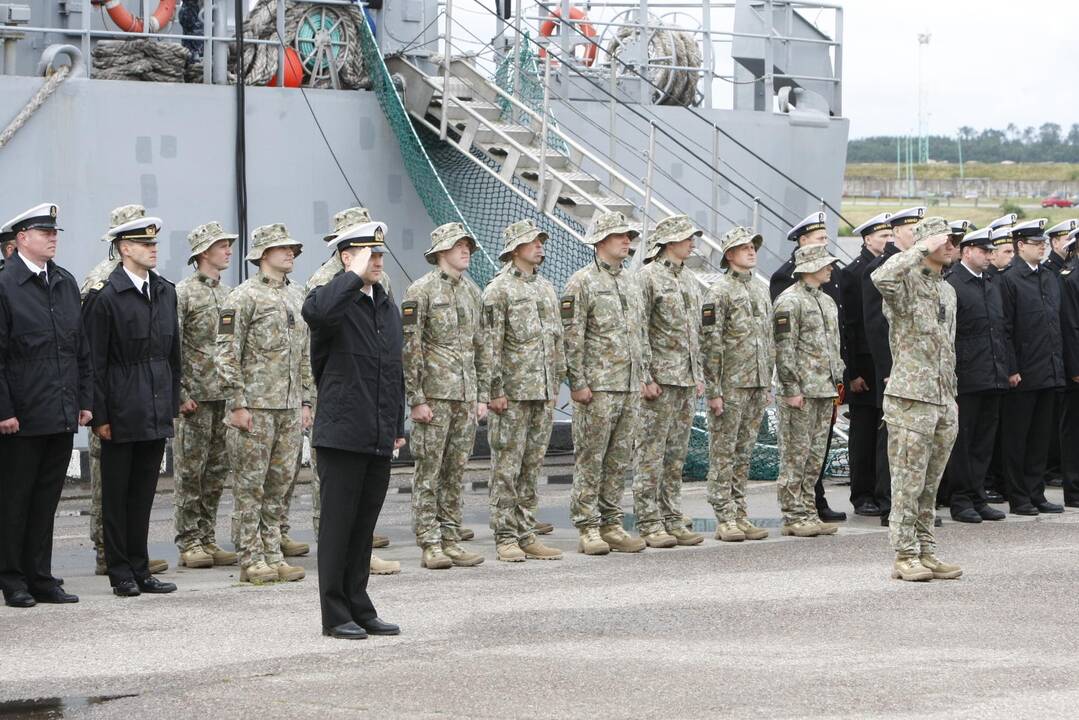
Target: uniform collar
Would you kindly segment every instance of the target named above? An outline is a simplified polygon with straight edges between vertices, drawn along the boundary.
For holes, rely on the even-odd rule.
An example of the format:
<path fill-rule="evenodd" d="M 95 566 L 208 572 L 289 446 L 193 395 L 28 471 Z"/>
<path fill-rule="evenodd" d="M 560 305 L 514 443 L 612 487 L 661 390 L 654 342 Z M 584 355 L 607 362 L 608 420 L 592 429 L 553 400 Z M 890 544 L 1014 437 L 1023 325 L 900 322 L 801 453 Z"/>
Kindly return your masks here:
<path fill-rule="evenodd" d="M 534 271 L 531 273 L 525 273 L 515 266 L 513 266 L 510 272 L 512 276 L 526 282 L 534 282 L 538 273 Z"/>
<path fill-rule="evenodd" d="M 985 277 L 985 272 L 979 274 L 975 274 L 973 270 L 960 261 L 960 265 L 966 272 L 959 277 L 965 281 L 973 279 L 980 279 Z"/>
<path fill-rule="evenodd" d="M 195 276 L 198 281 L 212 288 L 217 287 L 220 283 L 220 279 L 212 278 L 201 271 L 197 271 Z"/>
<path fill-rule="evenodd" d="M 279 288 L 284 287 L 290 283 L 287 277 L 282 280 L 276 280 L 264 274 L 263 274 L 261 270 L 255 276 L 258 281 L 262 284 L 272 288 Z"/>
<path fill-rule="evenodd" d="M 613 266 L 600 259 L 597 256 L 596 262 L 597 266 L 612 276 L 616 276 L 620 274 L 623 268 L 621 264 L 617 266 Z"/>
<path fill-rule="evenodd" d="M 667 259 L 665 259 L 660 262 L 666 269 L 676 277 L 680 275 L 684 268 L 684 264 L 675 263 Z"/>
<path fill-rule="evenodd" d="M 753 274 L 752 272 L 739 272 L 732 269 L 728 274 L 731 278 L 740 282 L 748 284 L 751 281 Z"/>
<path fill-rule="evenodd" d="M 116 292 L 122 292 L 128 290 L 132 290 L 141 293 L 143 280 L 132 276 L 123 265 L 122 262 L 118 262 L 109 277 L 108 282 L 115 288 Z M 145 282 L 148 282 L 152 293 L 159 283 L 159 276 L 152 270 L 147 271 L 147 278 Z M 138 280 L 138 285 L 133 281 Z"/>
<path fill-rule="evenodd" d="M 817 287 L 813 287 L 806 283 L 800 277 L 798 283 L 807 291 L 811 294 L 815 296 L 821 294 L 821 288 Z"/>
<path fill-rule="evenodd" d="M 19 256 L 22 262 L 16 262 L 9 258 L 4 265 L 4 271 L 13 274 L 18 278 L 16 282 L 20 285 L 36 275 L 42 269 L 31 270 L 31 265 L 27 260 L 20 255 Z M 54 280 L 55 265 L 51 261 L 47 261 L 45 269 L 50 282 Z M 17 251 L 14 255 L 18 255 Z"/>
<path fill-rule="evenodd" d="M 451 275 L 441 270 L 436 270 L 439 274 L 440 279 L 451 284 L 451 285 L 455 286 L 460 283 L 461 279 L 460 277 L 455 278 Z"/>

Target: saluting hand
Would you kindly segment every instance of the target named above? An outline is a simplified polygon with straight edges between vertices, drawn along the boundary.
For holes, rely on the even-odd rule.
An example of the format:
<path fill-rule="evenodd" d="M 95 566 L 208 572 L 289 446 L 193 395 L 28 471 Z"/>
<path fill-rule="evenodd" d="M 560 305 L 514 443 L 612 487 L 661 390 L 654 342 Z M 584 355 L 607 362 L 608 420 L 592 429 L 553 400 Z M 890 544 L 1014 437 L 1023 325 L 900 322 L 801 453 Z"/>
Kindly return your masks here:
<path fill-rule="evenodd" d="M 16 417 L 12 417 L 0 422 L 0 434 L 7 435 L 19 432 L 19 422 Z"/>
<path fill-rule="evenodd" d="M 366 270 L 372 254 L 370 247 L 365 247 L 353 256 L 350 264 L 349 271 L 361 278 Z"/>

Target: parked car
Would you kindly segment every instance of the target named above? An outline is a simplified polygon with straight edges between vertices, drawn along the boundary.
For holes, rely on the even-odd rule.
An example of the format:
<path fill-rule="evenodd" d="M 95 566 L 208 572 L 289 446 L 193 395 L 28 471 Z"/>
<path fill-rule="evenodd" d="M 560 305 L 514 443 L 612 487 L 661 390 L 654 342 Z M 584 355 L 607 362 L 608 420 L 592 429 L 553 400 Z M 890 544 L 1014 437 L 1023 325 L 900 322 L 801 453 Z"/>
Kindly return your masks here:
<path fill-rule="evenodd" d="M 1041 206 L 1044 208 L 1054 207 L 1061 208 L 1070 208 L 1075 204 L 1072 199 L 1054 193 L 1041 201 Z"/>

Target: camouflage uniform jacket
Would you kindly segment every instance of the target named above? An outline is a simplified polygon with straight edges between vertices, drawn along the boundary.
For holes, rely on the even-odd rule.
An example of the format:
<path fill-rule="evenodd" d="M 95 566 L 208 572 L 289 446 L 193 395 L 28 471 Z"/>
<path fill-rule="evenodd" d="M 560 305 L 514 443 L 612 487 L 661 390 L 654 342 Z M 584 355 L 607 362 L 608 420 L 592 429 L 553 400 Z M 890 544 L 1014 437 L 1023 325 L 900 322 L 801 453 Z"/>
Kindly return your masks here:
<path fill-rule="evenodd" d="M 496 398 L 504 395 L 515 401 L 556 399 L 565 373 L 565 362 L 557 293 L 549 281 L 537 274 L 525 275 L 518 268 L 512 267 L 494 278 L 483 294 L 485 337 L 489 350 L 487 361 L 490 368 L 490 398 Z"/>
<path fill-rule="evenodd" d="M 649 383 L 653 379 L 642 363 L 642 346 L 645 341 L 639 290 L 636 279 L 619 267 L 613 267 L 597 259 L 577 272 L 569 279 L 560 303 L 560 311 L 563 327 L 567 374 L 572 391 L 588 388 L 594 391 L 639 391 L 641 383 Z"/>
<path fill-rule="evenodd" d="M 842 381 L 843 367 L 840 355 L 838 316 L 837 306 L 828 294 L 799 280 L 777 297 L 773 312 L 774 336 L 779 393 L 783 398 L 801 395 L 807 398 L 837 397 L 837 384 Z"/>
<path fill-rule="evenodd" d="M 873 272 L 871 278 L 883 298 L 885 314 L 889 322 L 889 340 L 893 355 L 892 369 L 885 389 L 885 395 L 940 405 L 951 403 L 957 393 L 955 338 L 957 300 L 954 289 L 938 273 L 921 265 L 929 250 L 920 242 L 909 249 L 895 255 Z"/>
<path fill-rule="evenodd" d="M 642 345 L 643 365 L 648 369 L 653 381 L 661 385 L 689 387 L 704 381 L 701 364 L 698 309 L 701 305 L 701 295 L 697 281 L 689 269 L 664 259 L 658 259 L 644 266 L 639 272 L 637 278 L 643 301 L 643 311 L 647 319 L 647 339 Z"/>
<path fill-rule="evenodd" d="M 402 322 L 404 334 L 404 368 L 407 400 L 411 408 L 433 399 L 482 402 L 488 401 L 488 384 L 485 377 L 484 349 L 480 313 L 481 295 L 477 286 L 466 276 L 456 279 L 436 268 L 412 284 L 406 292 L 402 306 Z"/>
<path fill-rule="evenodd" d="M 259 272 L 230 292 L 222 308 L 218 325 L 216 362 L 223 394 L 228 403 L 228 408 L 291 409 L 310 403 L 311 371 L 309 358 L 309 332 L 301 313 L 303 298 L 297 288 L 286 281 L 273 280 Z"/>
<path fill-rule="evenodd" d="M 106 259 L 98 263 L 89 273 L 80 287 L 80 294 L 84 303 L 90 290 L 95 286 L 107 280 L 113 271 L 120 263 L 119 259 L 106 258 Z"/>
<path fill-rule="evenodd" d="M 190 400 L 203 401 L 212 401 L 225 399 L 215 367 L 216 341 L 221 308 L 230 290 L 228 286 L 198 271 L 176 285 L 179 330 L 182 342 L 180 403 Z"/>
<path fill-rule="evenodd" d="M 771 324 L 769 290 L 766 284 L 751 272 L 741 273 L 731 270 L 719 278 L 708 290 L 701 310 L 702 346 L 707 397 L 711 399 L 722 397 L 725 389 L 771 387 L 775 361 L 775 350 Z"/>

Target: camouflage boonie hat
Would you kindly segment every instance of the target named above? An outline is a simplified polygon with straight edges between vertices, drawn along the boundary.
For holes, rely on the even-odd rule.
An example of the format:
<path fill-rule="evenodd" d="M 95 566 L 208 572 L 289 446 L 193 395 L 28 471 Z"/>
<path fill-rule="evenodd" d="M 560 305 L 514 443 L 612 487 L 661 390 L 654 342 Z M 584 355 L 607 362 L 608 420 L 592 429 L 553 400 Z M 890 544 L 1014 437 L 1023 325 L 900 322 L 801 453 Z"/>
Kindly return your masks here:
<path fill-rule="evenodd" d="M 275 247 L 293 247 L 295 256 L 300 255 L 303 244 L 290 237 L 287 228 L 281 222 L 268 225 L 257 227 L 252 233 L 252 246 L 246 258 L 250 262 L 257 264 L 266 250 Z"/>
<path fill-rule="evenodd" d="M 231 245 L 239 236 L 225 231 L 219 222 L 213 221 L 197 227 L 189 233 L 187 239 L 191 248 L 187 262 L 191 263 L 195 261 L 196 256 L 208 249 L 219 240 L 229 240 Z"/>
<path fill-rule="evenodd" d="M 470 241 L 472 251 L 475 252 L 477 245 L 475 240 L 468 232 L 462 224 L 457 222 L 451 222 L 437 227 L 431 234 L 431 246 L 424 254 L 425 259 L 432 265 L 437 265 L 437 254 L 450 249 L 461 239 L 466 239 Z"/>
<path fill-rule="evenodd" d="M 629 224 L 622 212 L 613 211 L 599 215 L 594 221 L 587 235 L 583 241 L 587 244 L 594 246 L 613 234 L 627 234 L 632 241 L 641 234 Z"/>
<path fill-rule="evenodd" d="M 721 257 L 720 264 L 721 268 L 726 269 L 729 264 L 726 258 L 727 251 L 736 247 L 752 243 L 755 249 L 759 250 L 763 243 L 763 236 L 746 227 L 740 226 L 736 226 L 727 232 L 722 239 L 721 248 Z"/>
<path fill-rule="evenodd" d="M 499 261 L 507 261 L 517 247 L 531 242 L 536 239 L 546 242 L 549 234 L 537 228 L 531 219 L 524 219 L 507 226 L 503 231 L 502 235 L 504 243 L 503 249 L 499 255 Z"/>
<path fill-rule="evenodd" d="M 655 258 L 666 244 L 683 241 L 692 237 L 699 237 L 703 235 L 703 231 L 696 227 L 686 215 L 673 215 L 659 221 L 648 239 L 649 246 L 644 257 L 645 262 L 649 262 Z"/>
<path fill-rule="evenodd" d="M 829 254 L 826 245 L 813 245 L 798 248 L 795 253 L 795 266 L 792 274 L 803 274 L 815 272 L 838 261 L 836 257 Z"/>
<path fill-rule="evenodd" d="M 334 229 L 331 234 L 324 236 L 324 241 L 328 242 L 344 232 L 351 227 L 365 223 L 372 222 L 372 218 L 368 209 L 363 207 L 354 207 L 340 211 L 333 216 L 333 223 Z"/>
<path fill-rule="evenodd" d="M 145 209 L 142 205 L 134 204 L 120 206 L 114 209 L 110 213 L 110 230 L 131 221 L 145 217 Z M 109 241 L 113 238 L 107 231 L 102 237 L 102 241 Z"/>
<path fill-rule="evenodd" d="M 944 218 L 937 216 L 931 216 L 924 219 L 917 223 L 913 231 L 915 242 L 920 241 L 929 237 L 942 234 L 947 235 L 951 235 L 951 226 Z"/>

